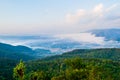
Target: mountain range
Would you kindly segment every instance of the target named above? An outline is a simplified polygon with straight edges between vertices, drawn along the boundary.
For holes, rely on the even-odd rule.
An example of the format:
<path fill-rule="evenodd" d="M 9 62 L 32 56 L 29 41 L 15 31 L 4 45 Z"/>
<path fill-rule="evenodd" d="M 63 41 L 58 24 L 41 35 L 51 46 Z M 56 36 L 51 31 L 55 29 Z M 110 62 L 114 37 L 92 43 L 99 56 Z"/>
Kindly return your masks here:
<path fill-rule="evenodd" d="M 120 35 L 119 37 L 120 33 L 120 29 L 102 29 L 100 30 L 91 30 L 90 32 L 93 34 L 95 34 L 95 36 L 100 37 L 105 37 L 106 40 L 109 40 L 120 41 Z"/>
<path fill-rule="evenodd" d="M 101 30 L 93 30 L 81 33 L 73 34 L 64 34 L 48 36 L 43 35 L 41 36 L 0 36 L 0 80 L 13 80 L 13 69 L 18 63 L 21 60 L 25 62 L 27 68 L 27 72 L 36 71 L 40 70 L 41 71 L 47 72 L 47 74 L 49 74 L 50 79 L 54 72 L 54 76 L 59 75 L 59 70 L 61 73 L 61 64 L 63 69 L 62 73 L 63 72 L 67 72 L 65 70 L 69 69 L 68 68 L 65 64 L 64 61 L 68 59 L 68 62 L 75 58 L 77 58 L 75 59 L 82 58 L 77 61 L 77 60 L 74 61 L 79 63 L 79 60 L 83 60 L 84 61 L 86 65 L 93 66 L 92 69 L 94 68 L 98 70 L 94 71 L 101 72 L 102 70 L 102 74 L 100 75 L 104 76 L 104 71 L 106 74 L 104 78 L 105 78 L 109 79 L 109 75 L 115 75 L 111 77 L 117 80 L 119 79 L 120 63 L 119 65 L 120 57 L 120 36 L 119 38 L 120 33 L 120 29 L 105 29 Z M 72 62 L 75 64 L 73 65 L 77 64 L 77 63 Z M 88 71 L 90 70 L 87 67 Z"/>
<path fill-rule="evenodd" d="M 105 48 L 120 48 L 120 29 L 103 29 L 99 30 L 93 30 L 80 33 L 74 34 L 65 34 L 53 35 L 45 36 L 47 35 L 35 36 L 0 36 L 0 57 L 3 58 L 18 59 L 22 59 L 26 60 L 43 58 L 43 57 L 55 55 L 61 54 L 66 52 L 71 51 L 75 49 L 88 49 Z"/>

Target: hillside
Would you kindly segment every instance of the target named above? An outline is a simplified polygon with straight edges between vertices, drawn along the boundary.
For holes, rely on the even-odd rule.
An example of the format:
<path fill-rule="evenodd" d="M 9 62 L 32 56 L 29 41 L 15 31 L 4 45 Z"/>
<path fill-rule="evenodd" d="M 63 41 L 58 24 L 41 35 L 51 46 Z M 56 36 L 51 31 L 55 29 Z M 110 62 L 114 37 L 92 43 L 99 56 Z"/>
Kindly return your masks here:
<path fill-rule="evenodd" d="M 68 34 L 67 33 L 65 34 L 61 34 L 45 35 L 36 35 L 32 36 L 28 35 L 18 36 L 7 36 L 1 35 L 0 38 L 0 42 L 2 43 L 6 43 L 12 45 L 21 45 L 26 46 L 26 45 L 33 49 L 33 50 L 36 49 L 35 53 L 36 52 L 37 54 L 36 55 L 40 57 L 40 58 L 45 57 L 48 55 L 62 54 L 63 53 L 71 50 L 78 49 L 85 49 L 102 48 L 120 48 L 120 29 L 117 29 L 113 28 L 115 29 L 109 28 L 111 29 L 101 29 L 95 30 L 95 29 L 93 30 L 81 32 Z M 48 54 L 51 53 L 53 54 Z"/>
<path fill-rule="evenodd" d="M 120 49 L 118 48 L 102 48 L 100 49 L 78 49 L 68 52 L 61 54 L 63 55 L 58 55 L 45 58 L 43 59 L 48 60 L 61 59 L 70 58 L 79 57 L 88 59 L 89 57 L 89 59 L 93 58 L 102 59 L 108 59 L 116 61 L 119 61 L 120 59 Z"/>
<path fill-rule="evenodd" d="M 18 61 L 5 58 L 0 58 L 0 80 L 13 80 L 13 69 L 18 62 Z"/>
<path fill-rule="evenodd" d="M 100 79 L 107 80 L 117 80 L 120 78 L 119 74 L 120 70 L 120 65 L 119 61 L 120 57 L 120 49 L 116 48 L 104 48 L 102 49 L 78 49 L 68 52 L 61 54 L 63 55 L 58 55 L 52 56 L 37 60 L 28 61 L 24 62 L 25 68 L 26 68 L 25 75 L 27 80 L 32 80 L 29 78 L 34 78 L 35 76 L 35 75 L 39 75 L 39 77 L 37 76 L 38 80 L 40 79 L 45 80 L 77 80 L 82 79 L 87 80 L 91 80 L 91 78 L 97 80 L 102 80 Z M 18 65 L 18 61 L 2 58 L 0 60 L 0 75 L 1 73 L 0 79 L 3 80 L 15 80 L 12 78 L 13 72 L 10 71 L 12 71 L 16 64 Z M 33 77 L 30 76 L 32 75 Z M 111 75 L 113 76 L 110 76 Z"/>
<path fill-rule="evenodd" d="M 106 40 L 109 40 L 120 41 L 120 35 L 119 37 L 120 33 L 120 29 L 101 29 L 99 30 L 92 30 L 88 32 L 90 32 L 98 37 L 105 37 Z"/>
<path fill-rule="evenodd" d="M 62 59 L 55 59 L 51 61 L 52 60 L 39 60 L 26 63 L 27 64 L 26 66 L 27 70 L 26 74 L 30 74 L 39 79 L 42 79 L 40 78 L 47 80 L 118 80 L 120 77 L 119 73 L 120 71 L 120 63 L 116 61 L 109 60 L 103 59 L 84 59 L 73 57 L 75 58 L 71 58 L 67 59 L 66 58 Z M 33 75 L 37 74 L 40 76 L 35 76 Z M 29 78 L 31 78 L 30 75 Z"/>
<path fill-rule="evenodd" d="M 23 46 L 13 46 L 8 44 L 0 43 L 0 58 L 5 59 L 3 58 L 7 59 L 18 60 L 22 59 L 23 60 L 30 60 L 35 58 L 31 55 L 34 53 L 33 50 L 27 47 Z"/>

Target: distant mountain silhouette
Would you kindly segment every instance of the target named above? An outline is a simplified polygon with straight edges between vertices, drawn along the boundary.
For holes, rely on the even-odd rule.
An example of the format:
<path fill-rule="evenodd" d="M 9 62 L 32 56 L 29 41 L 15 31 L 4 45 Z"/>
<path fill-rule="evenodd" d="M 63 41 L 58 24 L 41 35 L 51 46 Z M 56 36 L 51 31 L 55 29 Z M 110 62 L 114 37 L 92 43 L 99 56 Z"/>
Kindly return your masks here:
<path fill-rule="evenodd" d="M 120 29 L 102 29 L 98 30 L 92 30 L 88 32 L 92 32 L 90 33 L 94 34 L 98 37 L 105 37 L 106 40 L 111 40 L 120 41 Z"/>
<path fill-rule="evenodd" d="M 30 55 L 34 53 L 33 50 L 25 46 L 13 46 L 8 44 L 0 43 L 0 58 L 5 58 L 9 59 L 18 60 L 22 59 L 23 60 L 27 60 L 34 59 L 34 57 Z"/>

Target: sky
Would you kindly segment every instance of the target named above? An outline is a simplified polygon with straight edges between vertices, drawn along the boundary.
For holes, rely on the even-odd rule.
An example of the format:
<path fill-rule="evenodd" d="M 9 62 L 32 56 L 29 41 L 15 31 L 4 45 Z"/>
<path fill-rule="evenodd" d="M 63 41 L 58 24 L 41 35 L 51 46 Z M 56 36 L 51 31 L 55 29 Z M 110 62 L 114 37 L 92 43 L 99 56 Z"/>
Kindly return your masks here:
<path fill-rule="evenodd" d="M 32 34 L 36 35 L 43 34 L 54 34 L 77 33 L 89 30 L 95 29 L 114 28 L 119 28 L 120 26 L 120 0 L 0 0 L 0 34 L 3 35 L 26 35 Z"/>

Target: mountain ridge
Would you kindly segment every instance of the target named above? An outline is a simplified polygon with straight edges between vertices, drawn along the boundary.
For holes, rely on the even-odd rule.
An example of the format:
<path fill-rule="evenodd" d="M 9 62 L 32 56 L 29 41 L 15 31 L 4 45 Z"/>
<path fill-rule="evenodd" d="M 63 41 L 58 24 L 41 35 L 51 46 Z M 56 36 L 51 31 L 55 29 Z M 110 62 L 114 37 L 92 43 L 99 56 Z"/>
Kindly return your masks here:
<path fill-rule="evenodd" d="M 111 40 L 120 41 L 120 35 L 119 37 L 120 33 L 120 29 L 117 29 L 114 28 L 110 29 L 100 29 L 88 31 L 89 32 L 90 32 L 96 36 L 99 37 L 105 37 L 106 40 Z"/>

